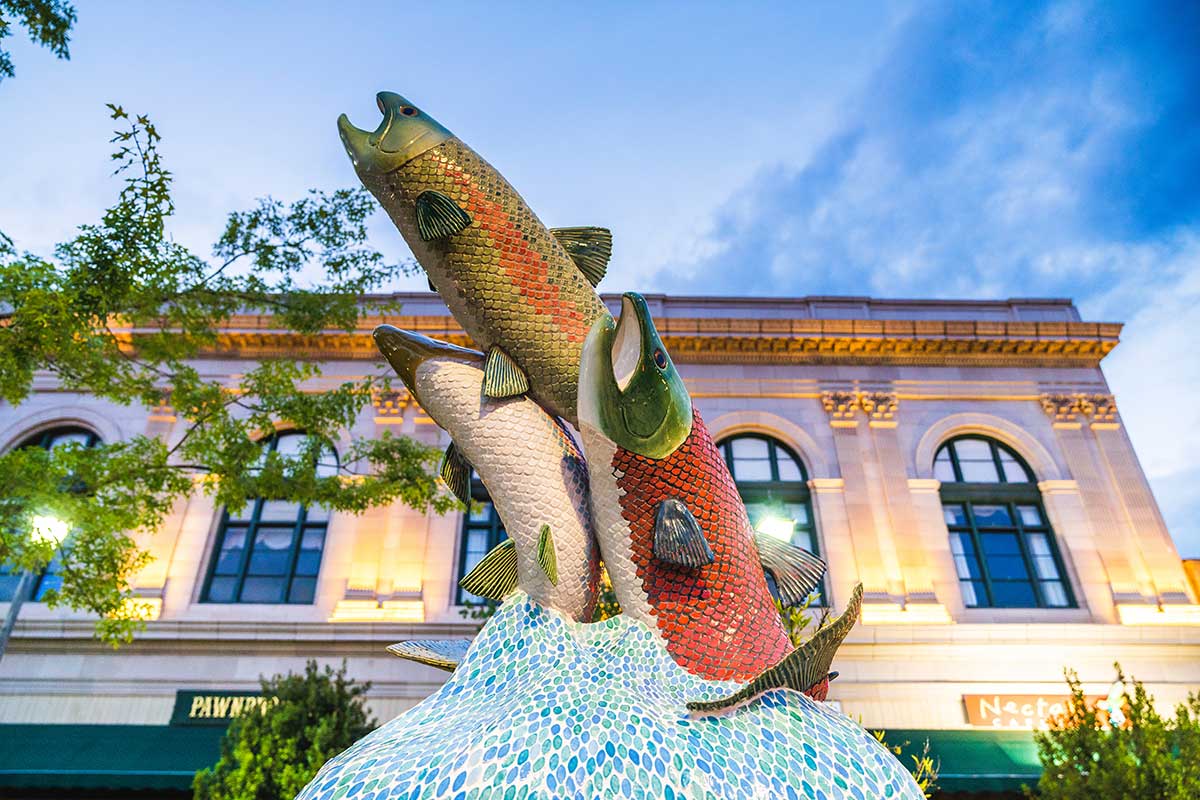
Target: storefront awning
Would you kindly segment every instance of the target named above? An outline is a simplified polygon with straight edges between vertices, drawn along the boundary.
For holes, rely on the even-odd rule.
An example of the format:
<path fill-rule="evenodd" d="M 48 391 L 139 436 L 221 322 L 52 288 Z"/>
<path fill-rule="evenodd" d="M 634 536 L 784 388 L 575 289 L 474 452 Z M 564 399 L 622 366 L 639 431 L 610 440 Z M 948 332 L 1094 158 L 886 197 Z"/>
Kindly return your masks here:
<path fill-rule="evenodd" d="M 887 742 L 893 745 L 907 744 L 901 757 L 907 767 L 911 764 L 910 754 L 919 754 L 926 739 L 930 744 L 930 753 L 936 762 L 940 760 L 939 789 L 949 792 L 990 792 L 1019 790 L 1023 783 L 1034 788 L 1042 771 L 1032 733 L 1028 731 L 990 730 L 889 730 L 885 733 Z"/>
<path fill-rule="evenodd" d="M 219 743 L 225 731 L 224 727 L 189 727 L 130 725 L 34 725 L 0 724 L 0 787 L 84 789 L 189 789 L 196 770 L 216 763 L 220 754 Z"/>

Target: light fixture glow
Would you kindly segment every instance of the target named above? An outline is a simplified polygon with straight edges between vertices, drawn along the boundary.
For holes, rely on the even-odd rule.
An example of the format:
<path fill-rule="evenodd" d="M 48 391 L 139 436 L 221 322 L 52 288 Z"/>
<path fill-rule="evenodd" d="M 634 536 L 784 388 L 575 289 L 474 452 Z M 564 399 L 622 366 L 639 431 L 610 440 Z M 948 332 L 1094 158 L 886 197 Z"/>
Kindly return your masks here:
<path fill-rule="evenodd" d="M 754 529 L 759 532 L 785 542 L 791 542 L 795 526 L 795 520 L 768 514 L 760 518 Z"/>
<path fill-rule="evenodd" d="M 51 515 L 35 515 L 31 523 L 31 531 L 34 538 L 53 545 L 57 547 L 67 536 L 69 532 L 69 525 L 64 521 Z"/>

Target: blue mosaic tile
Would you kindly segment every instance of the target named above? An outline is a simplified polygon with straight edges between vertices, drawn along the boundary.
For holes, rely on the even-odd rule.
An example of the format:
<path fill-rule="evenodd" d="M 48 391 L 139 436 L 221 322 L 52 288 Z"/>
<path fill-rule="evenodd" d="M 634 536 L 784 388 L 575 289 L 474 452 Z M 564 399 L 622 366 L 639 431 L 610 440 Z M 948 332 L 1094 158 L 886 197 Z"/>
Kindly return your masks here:
<path fill-rule="evenodd" d="M 435 694 L 370 734 L 326 764 L 297 800 L 386 800 L 448 798 L 467 800 L 534 798 L 796 798 L 921 800 L 924 796 L 903 766 L 868 733 L 846 716 L 794 692 L 774 692 L 728 716 L 690 719 L 684 703 L 726 696 L 738 684 L 703 680 L 679 667 L 645 624 L 624 616 L 593 624 L 574 623 L 517 593 L 490 619 L 453 675 Z"/>

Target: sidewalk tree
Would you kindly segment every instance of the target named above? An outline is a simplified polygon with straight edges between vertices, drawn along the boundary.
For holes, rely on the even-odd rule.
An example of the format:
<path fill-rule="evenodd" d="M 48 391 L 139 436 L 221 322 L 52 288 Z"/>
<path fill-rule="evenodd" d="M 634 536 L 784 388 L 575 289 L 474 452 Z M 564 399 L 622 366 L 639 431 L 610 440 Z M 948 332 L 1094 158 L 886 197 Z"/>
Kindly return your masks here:
<path fill-rule="evenodd" d="M 1092 800 L 1096 798 L 1154 798 L 1158 800 L 1189 800 L 1200 797 L 1200 694 L 1192 694 L 1175 708 L 1174 716 L 1164 718 L 1156 711 L 1153 700 L 1139 680 L 1127 680 L 1116 664 L 1117 681 L 1123 685 L 1124 721 L 1115 726 L 1107 713 L 1086 699 L 1078 674 L 1067 670 L 1066 679 L 1071 694 L 1066 714 L 1052 721 L 1050 729 L 1034 733 L 1043 772 L 1036 791 L 1028 795 L 1045 800 Z"/>
<path fill-rule="evenodd" d="M 364 697 L 370 685 L 347 680 L 345 664 L 336 672 L 327 665 L 323 670 L 310 659 L 303 674 L 278 675 L 262 682 L 263 695 L 269 701 L 234 719 L 221 743 L 221 756 L 218 763 L 197 773 L 193 784 L 195 800 L 292 800 L 316 774 L 322 765 L 376 727 L 365 706 Z"/>
<path fill-rule="evenodd" d="M 24 27 L 31 41 L 48 49 L 60 59 L 69 60 L 69 33 L 76 20 L 76 13 L 72 4 L 58 0 L 0 0 L 0 41 L 11 35 L 14 23 Z M 15 70 L 10 54 L 0 46 L 0 81 L 15 76 Z"/>
<path fill-rule="evenodd" d="M 197 489 L 213 495 L 217 504 L 240 508 L 247 498 L 263 496 L 352 512 L 399 500 L 415 508 L 445 511 L 456 502 L 436 484 L 437 452 L 406 437 L 391 435 L 354 439 L 338 453 L 337 464 L 326 464 L 329 441 L 342 440 L 374 393 L 391 389 L 387 370 L 365 364 L 362 377 L 330 386 L 317 363 L 285 357 L 263 358 L 242 375 L 214 376 L 194 360 L 218 345 L 222 327 L 237 313 L 269 313 L 280 330 L 301 334 L 355 330 L 362 315 L 395 309 L 389 305 L 365 306 L 361 298 L 414 270 L 412 263 L 392 263 L 366 244 L 366 223 L 376 204 L 364 190 L 316 191 L 289 205 L 266 198 L 250 211 L 231 213 L 210 259 L 195 254 L 169 236 L 167 223 L 174 209 L 170 174 L 159 157 L 159 133 L 149 119 L 109 106 L 118 125 L 114 162 L 124 182 L 115 204 L 47 257 L 18 251 L 10 239 L 0 237 L 0 401 L 18 407 L 33 395 L 35 380 L 51 379 L 58 388 L 120 405 L 169 406 L 178 420 L 169 440 L 143 434 L 90 447 L 22 448 L 0 453 L 0 564 L 10 571 L 42 571 L 57 551 L 63 585 L 43 599 L 99 615 L 98 634 L 113 643 L 128 639 L 141 623 L 128 580 L 146 559 L 133 534 L 157 529 L 175 503 Z M 281 425 L 305 431 L 307 444 L 292 456 L 265 451 L 259 440 Z M 58 549 L 33 534 L 36 519 L 49 516 L 65 523 L 72 533 Z"/>

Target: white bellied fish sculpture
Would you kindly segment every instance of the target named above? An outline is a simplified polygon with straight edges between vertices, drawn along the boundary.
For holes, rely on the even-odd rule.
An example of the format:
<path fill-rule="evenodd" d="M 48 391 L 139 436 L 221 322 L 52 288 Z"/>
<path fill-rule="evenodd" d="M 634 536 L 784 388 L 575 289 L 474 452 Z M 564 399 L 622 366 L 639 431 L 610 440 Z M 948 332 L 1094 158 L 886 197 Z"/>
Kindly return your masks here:
<path fill-rule="evenodd" d="M 755 533 L 722 455 L 711 439 L 656 331 L 643 298 L 634 292 L 625 294 L 619 323 L 608 317 L 597 322 L 586 341 L 580 375 L 580 428 L 591 477 L 593 512 L 602 555 L 622 610 L 660 632 L 671 655 L 687 670 L 711 680 L 747 680 L 779 661 L 793 649 L 763 576 L 765 567 L 792 596 L 803 599 L 818 585 L 825 563 L 806 551 Z"/>
<path fill-rule="evenodd" d="M 359 177 L 388 213 L 459 324 L 486 354 L 484 389 L 491 398 L 529 393 L 552 412 L 575 424 L 579 352 L 594 320 L 609 315 L 594 288 L 605 272 L 611 251 L 611 234 L 606 228 L 546 228 L 513 187 L 487 162 L 425 112 L 397 94 L 382 91 L 376 98 L 384 118 L 374 133 L 355 128 L 343 114 L 338 121 L 339 133 Z"/>
<path fill-rule="evenodd" d="M 564 426 L 530 398 L 492 399 L 483 394 L 485 359 L 480 353 L 384 325 L 373 333 L 379 348 L 421 406 L 449 434 L 454 443 L 443 465 L 443 476 L 456 495 L 469 504 L 469 483 L 472 466 L 483 482 L 505 526 L 509 540 L 489 553 L 463 581 L 463 587 L 474 594 L 500 599 L 520 587 L 534 600 L 577 621 L 591 621 L 599 576 L 598 556 L 589 508 L 587 467 L 577 445 Z"/>

